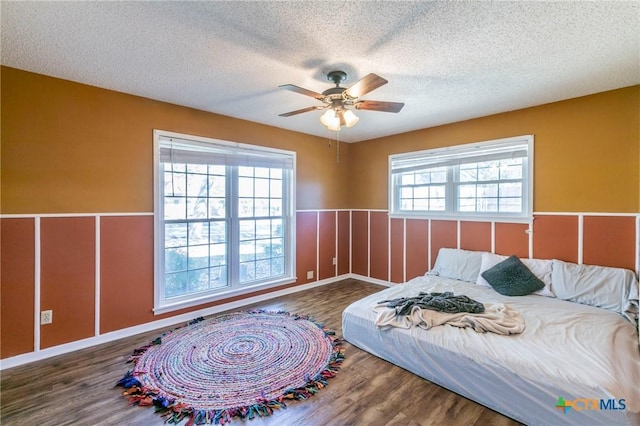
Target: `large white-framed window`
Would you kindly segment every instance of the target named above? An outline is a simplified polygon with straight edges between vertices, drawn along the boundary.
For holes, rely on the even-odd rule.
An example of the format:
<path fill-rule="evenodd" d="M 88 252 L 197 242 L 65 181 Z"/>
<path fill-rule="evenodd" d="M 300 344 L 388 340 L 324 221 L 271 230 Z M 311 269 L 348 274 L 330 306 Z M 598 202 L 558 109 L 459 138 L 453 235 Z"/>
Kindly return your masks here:
<path fill-rule="evenodd" d="M 295 281 L 295 152 L 225 141 L 158 130 L 154 130 L 154 189 L 155 283 L 154 313 L 158 314 L 219 299 L 238 295 Z"/>
<path fill-rule="evenodd" d="M 389 212 L 392 217 L 433 217 L 491 219 L 521 221 L 530 220 L 532 216 L 533 200 L 533 135 L 521 136 L 393 155 L 389 155 Z"/>

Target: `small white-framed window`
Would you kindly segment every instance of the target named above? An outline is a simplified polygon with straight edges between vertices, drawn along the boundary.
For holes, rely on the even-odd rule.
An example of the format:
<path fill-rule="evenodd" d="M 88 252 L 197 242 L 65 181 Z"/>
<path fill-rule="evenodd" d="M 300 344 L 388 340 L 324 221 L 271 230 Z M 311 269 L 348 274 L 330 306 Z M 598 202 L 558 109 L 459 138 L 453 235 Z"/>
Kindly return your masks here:
<path fill-rule="evenodd" d="M 515 220 L 530 220 L 532 216 L 533 200 L 533 135 L 522 136 L 393 155 L 389 155 L 389 214 L 396 217 L 434 217 Z"/>
<path fill-rule="evenodd" d="M 157 314 L 288 283 L 295 282 L 295 152 L 193 136 L 158 130 L 154 130 L 154 181 L 155 291 L 154 312 Z"/>

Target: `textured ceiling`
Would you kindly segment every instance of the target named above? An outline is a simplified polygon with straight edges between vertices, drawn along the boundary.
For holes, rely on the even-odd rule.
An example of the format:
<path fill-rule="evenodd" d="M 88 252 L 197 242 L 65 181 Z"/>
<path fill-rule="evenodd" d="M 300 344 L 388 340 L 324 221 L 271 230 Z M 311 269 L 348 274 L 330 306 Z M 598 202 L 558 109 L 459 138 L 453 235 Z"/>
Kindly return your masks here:
<path fill-rule="evenodd" d="M 367 100 L 405 102 L 405 108 L 398 114 L 357 110 L 361 120 L 356 126 L 340 131 L 340 139 L 350 143 L 633 85 L 640 83 L 640 2 L 408 2 L 322 1 L 200 2 L 2 2 L 0 6 L 1 24 L 1 63 L 8 66 L 323 137 L 336 137 L 319 123 L 320 110 L 285 118 L 277 114 L 319 104 L 315 99 L 277 88 L 288 83 L 319 92 L 333 86 L 326 79 L 327 72 L 338 69 L 348 72 L 347 87 L 369 73 L 376 73 L 390 82 L 361 98 Z"/>

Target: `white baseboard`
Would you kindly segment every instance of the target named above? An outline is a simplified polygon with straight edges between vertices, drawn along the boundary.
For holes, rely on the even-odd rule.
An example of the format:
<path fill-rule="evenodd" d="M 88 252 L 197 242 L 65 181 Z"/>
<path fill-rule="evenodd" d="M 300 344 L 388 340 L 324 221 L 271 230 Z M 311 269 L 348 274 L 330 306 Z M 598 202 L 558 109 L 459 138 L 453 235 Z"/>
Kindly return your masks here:
<path fill-rule="evenodd" d="M 391 282 L 374 278 L 373 278 L 351 273 L 352 274 L 348 274 L 347 278 L 351 278 L 383 286 L 388 287 L 394 286 L 395 284 Z"/>
<path fill-rule="evenodd" d="M 355 278 L 370 281 L 366 277 L 354 276 L 350 273 L 339 276 L 296 286 L 215 306 L 162 319 L 76 341 L 4 359 L 0 360 L 0 371 L 6 369 L 64 354 L 124 338 L 174 325 L 185 323 L 195 318 L 215 314 L 286 295 L 306 290 L 350 278 Z"/>

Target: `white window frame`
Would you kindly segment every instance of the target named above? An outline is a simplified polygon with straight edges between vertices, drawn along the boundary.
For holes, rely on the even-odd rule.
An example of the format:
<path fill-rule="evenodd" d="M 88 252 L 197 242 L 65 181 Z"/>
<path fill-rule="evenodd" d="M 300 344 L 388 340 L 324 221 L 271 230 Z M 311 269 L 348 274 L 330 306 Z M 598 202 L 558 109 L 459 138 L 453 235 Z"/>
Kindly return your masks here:
<path fill-rule="evenodd" d="M 533 216 L 533 198 L 534 138 L 533 134 L 506 138 L 433 149 L 390 155 L 388 164 L 389 190 L 388 199 L 390 216 L 398 218 L 421 218 L 477 220 L 517 222 L 529 222 Z M 498 157 L 507 155 L 511 152 L 517 152 L 516 155 L 526 159 L 522 177 L 522 197 L 523 201 L 522 212 L 466 212 L 458 210 L 458 187 L 460 183 L 456 181 L 453 170 L 461 164 L 492 160 Z M 447 179 L 446 184 L 445 211 L 413 210 L 402 210 L 400 205 L 399 182 L 399 171 L 412 169 L 417 170 L 427 169 L 438 165 L 447 167 Z M 521 153 L 526 149 L 526 155 Z"/>
<path fill-rule="evenodd" d="M 211 302 L 295 282 L 296 260 L 295 188 L 296 184 L 296 153 L 292 151 L 220 140 L 154 129 L 153 134 L 154 233 L 154 310 L 155 315 Z M 292 168 L 284 174 L 286 196 L 283 196 L 284 238 L 285 268 L 284 275 L 275 279 L 265 280 L 242 285 L 237 282 L 230 282 L 228 287 L 169 299 L 164 297 L 165 255 L 164 220 L 164 179 L 162 172 L 160 148 L 167 140 L 183 146 L 192 146 L 194 150 L 201 149 L 205 152 L 209 150 L 228 150 L 234 154 L 244 154 L 248 157 L 256 158 L 263 154 L 274 157 L 280 156 L 288 162 L 292 160 Z M 238 257 L 230 252 L 227 262 L 239 262 Z M 231 207 L 232 214 L 237 216 L 237 207 Z M 227 238 L 239 238 L 235 236 L 231 235 Z"/>

